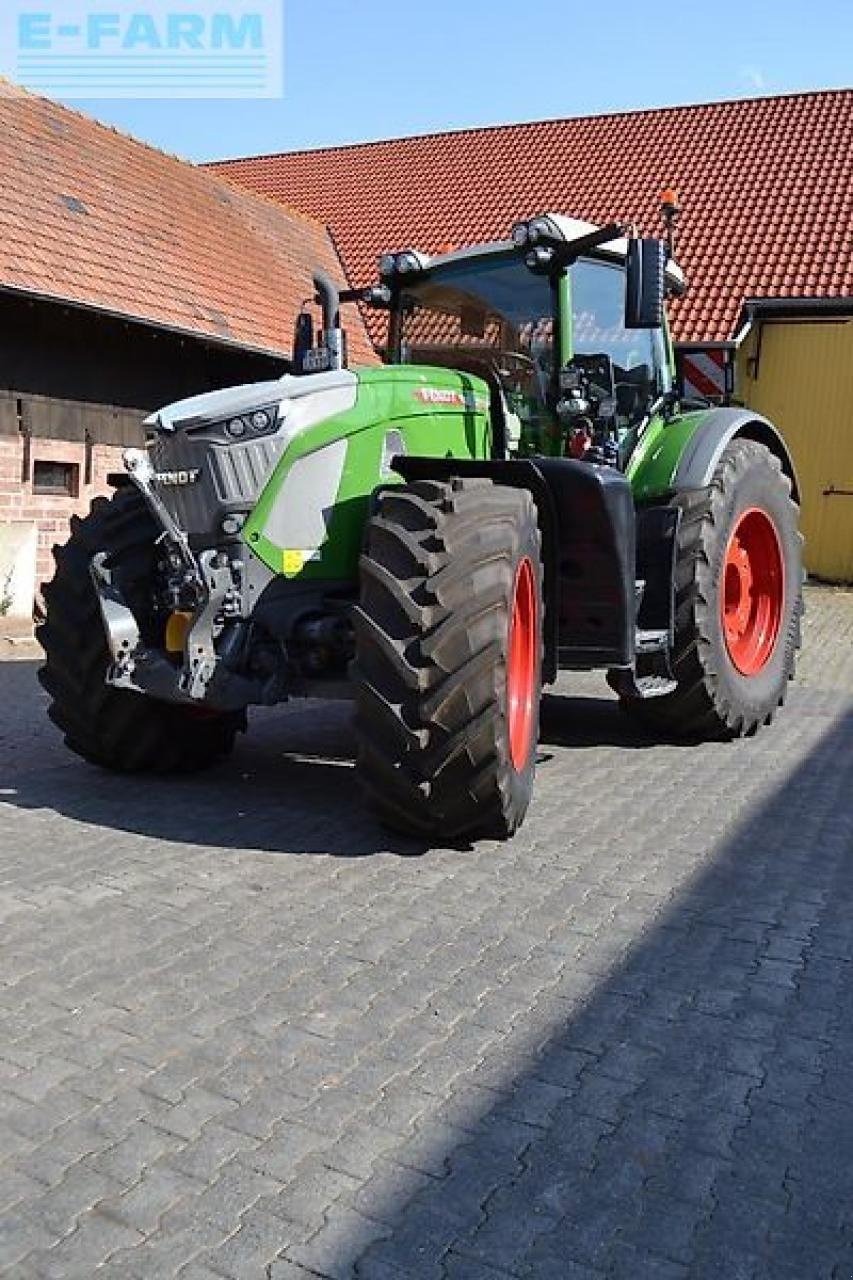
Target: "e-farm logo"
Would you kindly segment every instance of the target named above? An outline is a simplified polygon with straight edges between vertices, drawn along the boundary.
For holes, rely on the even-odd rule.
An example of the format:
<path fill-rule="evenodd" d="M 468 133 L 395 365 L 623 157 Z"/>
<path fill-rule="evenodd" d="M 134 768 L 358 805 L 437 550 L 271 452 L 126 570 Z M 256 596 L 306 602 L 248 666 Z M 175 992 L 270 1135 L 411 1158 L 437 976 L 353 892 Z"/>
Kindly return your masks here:
<path fill-rule="evenodd" d="M 119 98 L 274 98 L 283 96 L 283 0 L 3 0 L 0 9 L 0 71 L 36 93 L 64 99 Z"/>

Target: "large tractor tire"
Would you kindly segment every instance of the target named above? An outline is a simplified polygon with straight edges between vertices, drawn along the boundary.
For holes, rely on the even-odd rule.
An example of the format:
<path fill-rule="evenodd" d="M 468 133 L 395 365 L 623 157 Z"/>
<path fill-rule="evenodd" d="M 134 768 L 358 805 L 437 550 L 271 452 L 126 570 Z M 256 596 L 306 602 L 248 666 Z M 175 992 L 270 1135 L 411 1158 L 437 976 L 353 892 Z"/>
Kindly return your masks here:
<path fill-rule="evenodd" d="M 542 568 L 536 508 L 530 494 L 477 478 L 444 482 L 426 481 L 385 489 L 368 524 L 361 566 L 361 598 L 355 614 L 358 770 L 373 808 L 387 825 L 410 834 L 453 841 L 476 834 L 507 838 L 519 828 L 531 800 L 537 747 L 542 658 Z"/>
<path fill-rule="evenodd" d="M 38 677 L 51 698 L 49 715 L 62 732 L 68 747 L 91 763 L 118 771 L 168 773 L 194 771 L 212 763 L 232 749 L 236 733 L 244 726 L 244 716 L 211 714 L 188 707 L 165 703 L 105 684 L 110 654 L 89 567 L 94 553 L 105 552 L 144 633 L 151 624 L 149 601 L 157 529 L 136 491 L 122 490 L 111 499 L 96 498 L 87 518 L 73 518 L 71 536 L 66 545 L 54 549 L 56 568 L 53 579 L 43 587 L 46 618 L 36 633 L 47 657 Z M 153 643 L 157 638 L 149 633 L 143 637 Z"/>
<path fill-rule="evenodd" d="M 651 729 L 669 736 L 696 739 L 724 739 L 750 735 L 770 721 L 784 700 L 800 642 L 800 621 L 803 609 L 802 584 L 802 538 L 798 530 L 798 508 L 791 496 L 791 485 L 776 456 L 760 443 L 738 438 L 726 447 L 708 490 L 678 495 L 673 501 L 681 507 L 682 515 L 676 555 L 676 616 L 673 672 L 678 687 L 670 694 L 641 701 L 626 700 L 623 707 Z"/>

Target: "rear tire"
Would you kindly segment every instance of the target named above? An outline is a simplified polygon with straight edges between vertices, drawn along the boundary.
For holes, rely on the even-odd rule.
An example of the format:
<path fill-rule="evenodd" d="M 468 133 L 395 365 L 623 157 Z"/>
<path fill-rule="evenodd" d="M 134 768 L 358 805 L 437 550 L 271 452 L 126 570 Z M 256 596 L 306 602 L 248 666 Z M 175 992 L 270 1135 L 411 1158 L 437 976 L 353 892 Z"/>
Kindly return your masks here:
<path fill-rule="evenodd" d="M 87 518 L 73 518 L 71 538 L 64 546 L 54 548 L 55 577 L 43 587 L 46 617 L 36 633 L 47 657 L 38 677 L 51 698 L 49 716 L 64 734 L 66 746 L 89 762 L 116 771 L 169 773 L 193 771 L 210 765 L 232 749 L 236 733 L 246 726 L 243 714 L 207 714 L 194 708 L 166 703 L 107 685 L 105 680 L 110 654 L 89 567 L 95 553 L 107 551 L 114 572 L 143 632 L 150 623 L 149 599 L 156 527 L 136 491 L 122 490 L 109 500 L 97 497 Z"/>
<path fill-rule="evenodd" d="M 536 508 L 530 493 L 478 479 L 455 479 L 448 482 L 426 481 L 385 489 L 368 524 L 361 566 L 361 599 L 355 612 L 358 770 L 371 804 L 385 824 L 410 834 L 453 840 L 475 834 L 508 837 L 520 827 L 532 796 L 538 728 L 542 656 L 542 569 Z"/>
<path fill-rule="evenodd" d="M 670 736 L 697 739 L 733 738 L 752 734 L 770 721 L 785 698 L 789 680 L 793 677 L 803 609 L 802 584 L 802 538 L 798 530 L 798 508 L 791 497 L 791 486 L 777 457 L 761 444 L 738 438 L 725 448 L 710 486 L 706 490 L 679 495 L 673 500 L 682 510 L 676 557 L 676 620 L 673 671 L 678 686 L 674 693 L 646 700 L 624 699 L 623 708 L 651 730 Z"/>

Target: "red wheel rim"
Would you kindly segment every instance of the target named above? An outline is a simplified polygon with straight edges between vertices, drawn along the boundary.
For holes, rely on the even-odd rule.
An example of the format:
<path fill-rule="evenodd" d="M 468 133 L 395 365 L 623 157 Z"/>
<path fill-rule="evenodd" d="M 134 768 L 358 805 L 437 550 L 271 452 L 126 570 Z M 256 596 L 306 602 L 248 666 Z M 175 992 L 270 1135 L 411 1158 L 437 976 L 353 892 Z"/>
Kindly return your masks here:
<path fill-rule="evenodd" d="M 519 564 L 515 578 L 509 637 L 507 669 L 507 691 L 509 742 L 512 765 L 518 773 L 525 768 L 531 751 L 535 714 L 536 680 L 538 648 L 538 620 L 536 583 L 532 562 L 525 557 Z"/>
<path fill-rule="evenodd" d="M 720 586 L 720 601 L 722 624 L 728 654 L 735 668 L 744 676 L 755 676 L 764 669 L 774 652 L 780 629 L 784 606 L 784 573 L 782 552 L 776 528 L 770 516 L 760 508 L 751 508 L 740 516 L 732 533 L 723 559 Z"/>

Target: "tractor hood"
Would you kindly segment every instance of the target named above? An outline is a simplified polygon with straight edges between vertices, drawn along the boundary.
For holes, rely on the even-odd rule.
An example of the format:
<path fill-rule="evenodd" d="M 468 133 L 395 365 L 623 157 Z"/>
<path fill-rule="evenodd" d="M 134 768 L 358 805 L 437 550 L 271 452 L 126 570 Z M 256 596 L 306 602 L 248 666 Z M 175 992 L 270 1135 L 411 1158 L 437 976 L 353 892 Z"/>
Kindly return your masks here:
<path fill-rule="evenodd" d="M 228 388 L 181 400 L 150 415 L 145 424 L 149 432 L 148 447 L 154 490 L 180 528 L 192 537 L 214 544 L 224 521 L 236 513 L 243 518 L 251 511 L 281 458 L 293 444 L 320 423 L 352 411 L 358 400 L 358 377 L 349 371 L 333 371 L 315 375 L 293 376 Z"/>
<path fill-rule="evenodd" d="M 194 396 L 170 404 L 149 415 L 144 421 L 144 426 L 150 430 L 173 432 L 184 428 L 211 425 L 258 408 L 278 404 L 280 416 L 284 417 L 290 403 L 318 393 L 335 392 L 354 403 L 357 390 L 357 376 L 346 369 L 303 376 L 285 375 L 280 379 L 239 385 Z"/>

